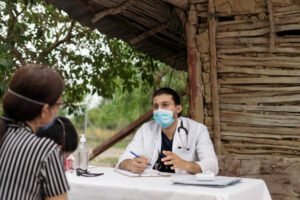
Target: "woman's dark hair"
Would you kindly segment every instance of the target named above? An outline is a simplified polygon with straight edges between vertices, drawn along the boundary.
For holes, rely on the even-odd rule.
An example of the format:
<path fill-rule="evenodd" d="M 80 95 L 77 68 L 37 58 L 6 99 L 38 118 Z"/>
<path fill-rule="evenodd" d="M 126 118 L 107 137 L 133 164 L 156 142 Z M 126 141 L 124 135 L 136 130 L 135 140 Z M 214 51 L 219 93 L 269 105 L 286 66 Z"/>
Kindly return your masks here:
<path fill-rule="evenodd" d="M 152 97 L 152 99 L 157 96 L 159 96 L 165 94 L 171 95 L 173 100 L 174 100 L 175 104 L 175 105 L 179 105 L 181 104 L 180 99 L 180 97 L 176 91 L 170 88 L 166 87 L 162 88 L 161 88 L 155 91 Z"/>
<path fill-rule="evenodd" d="M 64 82 L 60 75 L 52 69 L 46 66 L 38 64 L 29 64 L 19 68 L 13 75 L 9 84 L 9 88 L 12 92 L 7 91 L 4 95 L 3 100 L 3 113 L 5 117 L 10 119 L 16 122 L 23 122 L 27 121 L 32 120 L 39 116 L 44 105 L 33 102 L 35 101 L 47 104 L 53 106 L 57 101 L 62 94 L 64 86 Z M 5 132 L 6 126 L 5 120 L 0 120 L 0 142 Z M 16 95 L 17 94 L 23 96 L 34 101 L 27 100 Z"/>
<path fill-rule="evenodd" d="M 44 137 L 48 138 L 52 140 L 59 145 L 62 146 L 62 150 L 65 152 L 74 152 L 76 149 L 78 145 L 78 134 L 73 124 L 72 123 L 68 118 L 64 117 L 57 117 L 49 126 L 41 128 L 41 129 L 37 131 L 36 135 L 39 137 Z"/>

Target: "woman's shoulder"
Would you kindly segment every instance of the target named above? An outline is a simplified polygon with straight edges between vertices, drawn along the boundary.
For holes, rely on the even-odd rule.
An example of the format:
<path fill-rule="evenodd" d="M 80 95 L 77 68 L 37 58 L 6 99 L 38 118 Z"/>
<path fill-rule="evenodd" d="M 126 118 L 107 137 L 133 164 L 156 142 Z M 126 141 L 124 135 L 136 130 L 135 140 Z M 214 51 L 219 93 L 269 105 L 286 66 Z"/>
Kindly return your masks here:
<path fill-rule="evenodd" d="M 34 134 L 32 134 L 32 138 L 34 146 L 35 146 L 35 150 L 33 151 L 39 152 L 39 154 L 38 159 L 42 161 L 46 159 L 50 156 L 54 154 L 59 154 L 59 146 L 52 140 L 48 138 L 42 137 L 38 137 Z"/>
<path fill-rule="evenodd" d="M 20 161 L 24 158 L 28 158 L 34 163 L 38 163 L 42 162 L 52 155 L 59 155 L 59 150 L 58 145 L 49 139 L 45 138 L 40 138 L 35 135 L 28 127 L 18 126 L 20 127 L 14 126 L 10 126 L 4 140 L 3 146 L 5 146 L 5 152 L 14 156 Z M 26 161 L 22 164 L 26 165 Z"/>
<path fill-rule="evenodd" d="M 19 141 L 20 145 L 24 145 L 26 144 L 31 151 L 46 151 L 50 152 L 57 148 L 58 146 L 55 142 L 47 138 L 43 137 L 37 137 L 31 130 L 31 129 L 25 126 L 18 126 L 20 127 L 15 126 L 11 126 L 8 130 L 8 135 L 11 135 L 12 139 L 17 140 Z"/>

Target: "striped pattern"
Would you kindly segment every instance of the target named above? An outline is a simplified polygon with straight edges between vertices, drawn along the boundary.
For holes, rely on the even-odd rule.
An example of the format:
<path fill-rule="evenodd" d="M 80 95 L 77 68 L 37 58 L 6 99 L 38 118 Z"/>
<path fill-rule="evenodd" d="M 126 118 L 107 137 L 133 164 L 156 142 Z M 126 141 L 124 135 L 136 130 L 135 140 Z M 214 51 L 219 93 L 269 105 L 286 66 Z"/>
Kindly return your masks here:
<path fill-rule="evenodd" d="M 69 188 L 63 168 L 61 152 L 56 144 L 47 138 L 37 138 L 32 132 L 30 128 L 23 126 L 9 125 L 6 134 L 7 135 L 3 143 L 0 148 L 0 200 L 38 200 L 43 199 L 43 195 L 50 197 L 59 195 L 65 193 Z"/>

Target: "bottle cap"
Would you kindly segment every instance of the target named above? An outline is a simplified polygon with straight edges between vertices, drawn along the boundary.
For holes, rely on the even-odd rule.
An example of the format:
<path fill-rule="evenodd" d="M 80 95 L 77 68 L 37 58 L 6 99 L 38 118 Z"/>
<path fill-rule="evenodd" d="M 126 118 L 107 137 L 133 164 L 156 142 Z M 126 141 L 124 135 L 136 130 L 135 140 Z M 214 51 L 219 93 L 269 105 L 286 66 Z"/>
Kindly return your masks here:
<path fill-rule="evenodd" d="M 80 142 L 86 142 L 86 139 L 84 134 L 81 134 L 80 138 Z"/>

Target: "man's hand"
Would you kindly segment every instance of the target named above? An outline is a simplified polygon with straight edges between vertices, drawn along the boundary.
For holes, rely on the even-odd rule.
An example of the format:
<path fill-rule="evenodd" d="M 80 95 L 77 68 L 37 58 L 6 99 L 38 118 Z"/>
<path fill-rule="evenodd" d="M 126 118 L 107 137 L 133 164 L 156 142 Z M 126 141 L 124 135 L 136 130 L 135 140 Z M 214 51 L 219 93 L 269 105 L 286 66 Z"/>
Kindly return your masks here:
<path fill-rule="evenodd" d="M 189 162 L 182 159 L 176 154 L 170 151 L 163 151 L 163 154 L 167 157 L 162 158 L 161 161 L 164 162 L 165 165 L 174 165 L 170 168 L 173 169 L 177 168 L 179 169 L 188 171 L 188 172 L 193 174 L 200 173 L 201 171 L 201 169 L 199 165 L 193 162 Z"/>
<path fill-rule="evenodd" d="M 144 156 L 140 156 L 133 159 L 129 159 L 125 160 L 120 164 L 120 168 L 123 169 L 130 171 L 134 173 L 141 173 L 145 171 L 145 169 L 149 166 L 148 162 L 149 163 L 148 159 Z"/>
<path fill-rule="evenodd" d="M 163 151 L 163 154 L 167 157 L 162 158 L 161 161 L 164 162 L 165 165 L 174 165 L 170 168 L 173 169 L 177 168 L 186 170 L 187 166 L 187 161 L 186 161 L 182 159 L 177 155 L 174 153 L 170 151 Z"/>

